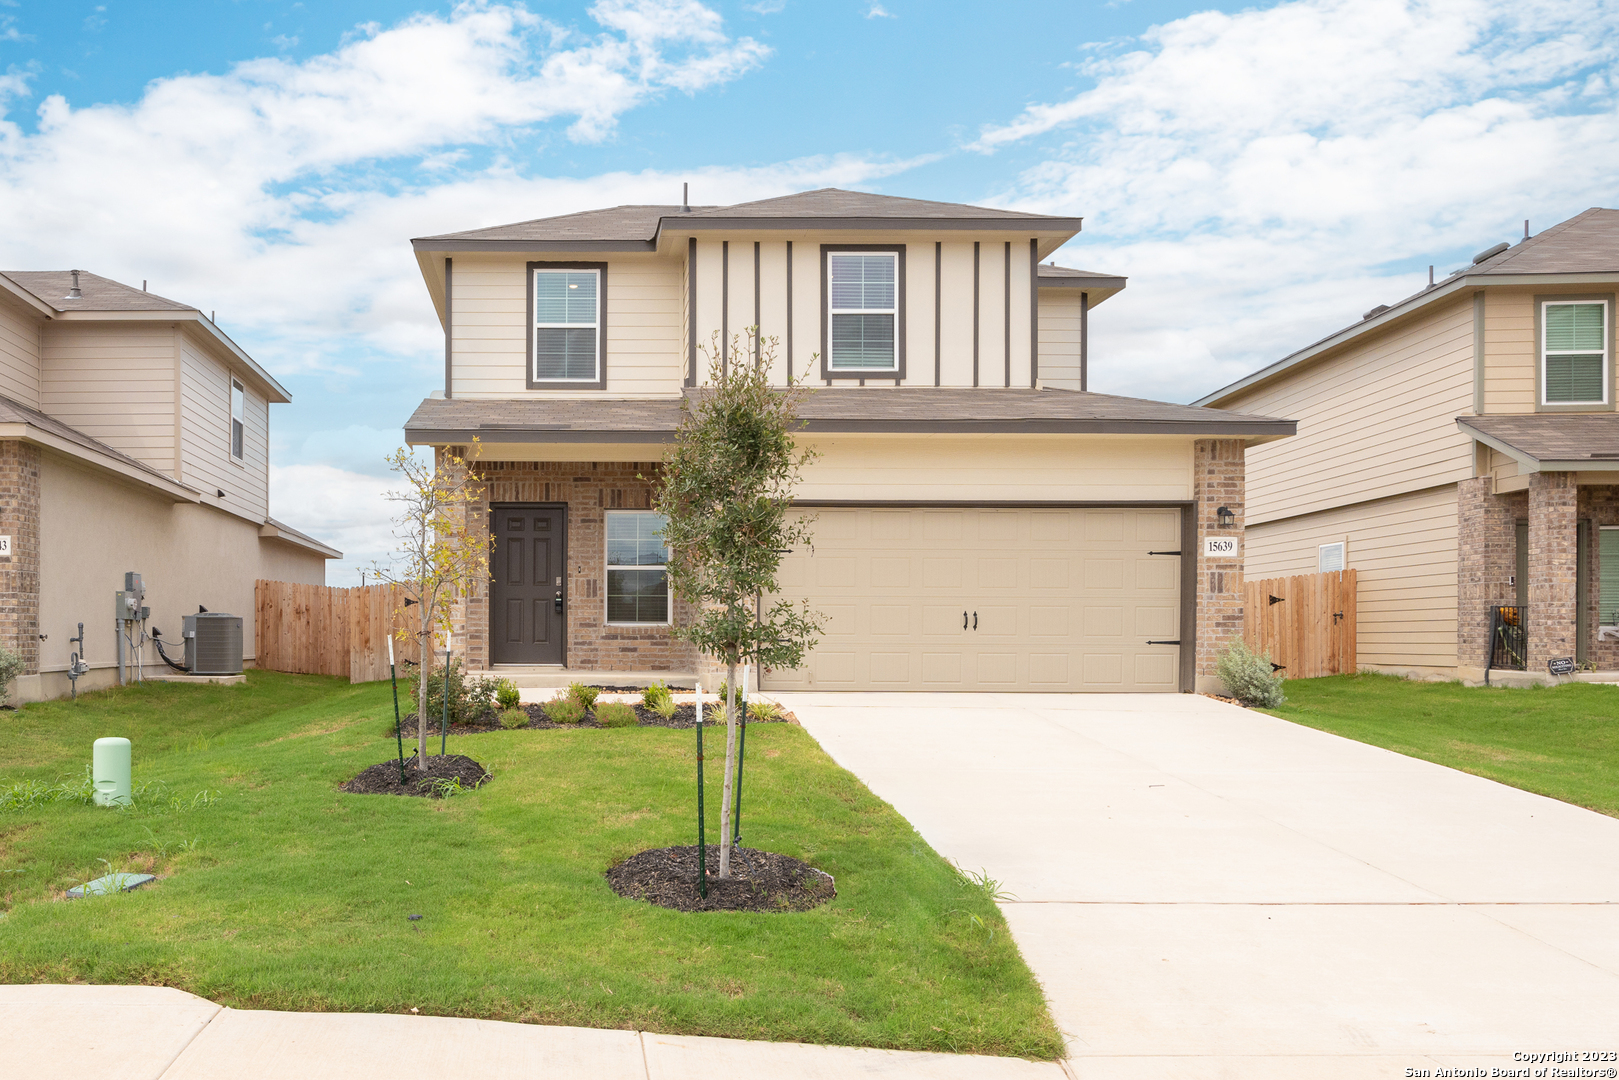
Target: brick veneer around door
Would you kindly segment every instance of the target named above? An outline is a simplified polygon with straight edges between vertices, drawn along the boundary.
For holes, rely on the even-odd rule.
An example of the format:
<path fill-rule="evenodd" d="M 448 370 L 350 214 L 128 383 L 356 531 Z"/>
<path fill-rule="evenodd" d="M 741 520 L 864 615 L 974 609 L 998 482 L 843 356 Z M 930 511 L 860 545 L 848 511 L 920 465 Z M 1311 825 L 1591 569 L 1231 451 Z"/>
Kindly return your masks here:
<path fill-rule="evenodd" d="M 610 509 L 649 509 L 658 465 L 654 462 L 484 462 L 475 465 L 484 482 L 483 497 L 472 510 L 475 534 L 487 538 L 489 506 L 506 503 L 558 503 L 567 505 L 567 568 L 566 667 L 579 670 L 689 673 L 696 669 L 696 652 L 689 644 L 672 639 L 666 626 L 607 625 L 605 614 L 605 512 Z M 490 668 L 488 581 L 479 582 L 457 611 L 455 646 L 473 671 Z M 686 607 L 676 602 L 673 614 L 678 622 L 687 620 Z"/>
<path fill-rule="evenodd" d="M 38 674 L 39 668 L 40 467 L 42 454 L 37 446 L 14 440 L 0 441 L 0 535 L 11 536 L 11 555 L 0 557 L 0 643 L 24 660 L 24 674 Z"/>
<path fill-rule="evenodd" d="M 1591 659 L 1597 669 L 1606 671 L 1619 670 L 1619 641 L 1598 641 L 1598 629 L 1612 612 L 1601 611 L 1600 594 L 1601 556 L 1600 532 L 1601 526 L 1619 526 L 1619 485 L 1581 485 L 1578 491 L 1578 519 L 1591 521 L 1592 531 L 1587 570 L 1587 628 Z"/>
<path fill-rule="evenodd" d="M 1242 591 L 1243 530 L 1245 518 L 1245 443 L 1241 440 L 1197 440 L 1194 449 L 1194 497 L 1197 522 L 1194 556 L 1197 560 L 1196 631 L 1195 674 L 1202 681 L 1213 677 L 1219 656 L 1242 634 L 1244 615 Z M 1210 559 L 1203 554 L 1204 536 L 1233 537 L 1237 542 L 1236 555 L 1229 559 Z M 1236 514 L 1232 526 L 1219 528 L 1217 512 L 1222 505 Z"/>
<path fill-rule="evenodd" d="M 1493 494 L 1493 479 L 1487 476 L 1461 481 L 1458 486 L 1458 665 L 1462 667 L 1483 667 L 1487 664 L 1492 607 L 1516 604 L 1516 589 L 1511 580 L 1516 571 L 1516 522 L 1523 514 L 1522 497 L 1516 500 Z"/>
<path fill-rule="evenodd" d="M 1577 543 L 1577 489 L 1572 474 L 1564 472 L 1544 472 L 1531 475 L 1528 504 L 1528 670 L 1545 674 L 1549 658 L 1575 655 Z"/>

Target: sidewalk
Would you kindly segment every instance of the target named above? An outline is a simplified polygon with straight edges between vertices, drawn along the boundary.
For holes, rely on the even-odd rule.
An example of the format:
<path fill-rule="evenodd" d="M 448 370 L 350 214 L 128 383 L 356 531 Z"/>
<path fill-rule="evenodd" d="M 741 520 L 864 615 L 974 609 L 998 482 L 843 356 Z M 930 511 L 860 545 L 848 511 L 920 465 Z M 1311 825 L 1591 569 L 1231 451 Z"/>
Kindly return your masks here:
<path fill-rule="evenodd" d="M 483 1080 L 701 1080 L 718 1075 L 743 1075 L 774 1080 L 841 1080 L 848 1077 L 911 1077 L 944 1080 L 1072 1080 L 1062 1065 L 1015 1059 L 749 1041 L 396 1014 L 292 1013 L 228 1009 L 176 989 L 142 986 L 0 985 L 0 1059 L 5 1077 L 114 1077 L 118 1080 L 278 1080 L 441 1080 L 445 1076 L 471 1075 Z"/>

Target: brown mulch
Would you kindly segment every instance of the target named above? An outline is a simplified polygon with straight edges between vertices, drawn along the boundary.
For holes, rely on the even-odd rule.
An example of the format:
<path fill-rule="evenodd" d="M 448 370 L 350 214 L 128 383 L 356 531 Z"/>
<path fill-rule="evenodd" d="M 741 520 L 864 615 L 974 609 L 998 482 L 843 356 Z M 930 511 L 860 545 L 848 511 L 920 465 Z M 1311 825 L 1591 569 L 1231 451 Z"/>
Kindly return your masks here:
<path fill-rule="evenodd" d="M 689 730 L 695 727 L 695 706 L 681 704 L 668 720 L 638 703 L 632 703 L 639 725 Z M 531 719 L 520 729 L 601 728 L 590 712 L 577 724 L 558 724 L 547 719 L 539 703 L 526 703 L 521 706 Z M 506 730 L 500 723 L 498 711 L 491 710 L 476 722 L 451 722 L 448 733 L 460 735 Z M 706 725 L 723 725 L 723 710 L 705 703 L 704 718 Z M 412 713 L 405 716 L 401 726 L 406 742 L 417 737 L 416 715 Z M 791 712 L 783 712 L 777 719 L 768 721 L 750 719 L 748 724 L 767 723 L 799 723 Z M 428 734 L 430 739 L 439 736 L 440 721 L 429 721 Z"/>
<path fill-rule="evenodd" d="M 698 865 L 696 845 L 650 849 L 632 856 L 606 871 L 607 882 L 617 895 L 685 912 L 706 911 L 738 911 L 771 912 L 806 911 L 826 903 L 837 895 L 832 877 L 799 860 L 779 854 L 742 847 L 732 849 L 731 878 L 724 881 L 716 877 L 719 860 L 719 845 L 707 845 L 708 886 L 706 898 L 699 896 L 697 887 Z"/>
<path fill-rule="evenodd" d="M 340 787 L 340 791 L 363 794 L 385 794 L 424 797 L 440 797 L 432 785 L 435 780 L 460 780 L 462 788 L 477 788 L 491 779 L 491 774 L 480 763 L 463 755 L 428 756 L 426 772 L 418 770 L 415 757 L 406 760 L 405 767 L 406 782 L 401 783 L 399 761 L 395 758 L 369 767 Z"/>

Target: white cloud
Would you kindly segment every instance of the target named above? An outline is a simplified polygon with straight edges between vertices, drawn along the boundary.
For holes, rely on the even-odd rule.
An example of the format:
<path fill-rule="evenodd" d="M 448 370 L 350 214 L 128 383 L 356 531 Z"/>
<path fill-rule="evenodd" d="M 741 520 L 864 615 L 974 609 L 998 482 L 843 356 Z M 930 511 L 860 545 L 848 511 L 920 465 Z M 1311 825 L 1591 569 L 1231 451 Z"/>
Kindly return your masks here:
<path fill-rule="evenodd" d="M 865 15 L 866 19 L 883 18 L 895 18 L 899 17 L 885 9 L 881 3 L 871 3 Z"/>
<path fill-rule="evenodd" d="M 988 154 L 1022 144 L 1051 144 L 1002 196 L 1008 206 L 1087 216 L 1086 232 L 1060 260 L 1131 276 L 1130 288 L 1095 314 L 1094 384 L 1099 389 L 1177 397 L 1206 392 L 1358 318 L 1362 310 L 1418 290 L 1432 261 L 1441 274 L 1478 249 L 1513 237 L 1512 224 L 1531 216 L 1541 228 L 1612 196 L 1612 178 L 1619 167 L 1619 117 L 1611 82 L 1619 38 L 1619 11 L 1600 1 L 1514 3 L 1499 0 L 1295 0 L 1264 10 L 1197 14 L 1153 30 L 1137 47 L 1080 65 L 1094 85 L 1064 102 L 1032 105 L 1010 122 L 985 129 L 971 148 Z"/>

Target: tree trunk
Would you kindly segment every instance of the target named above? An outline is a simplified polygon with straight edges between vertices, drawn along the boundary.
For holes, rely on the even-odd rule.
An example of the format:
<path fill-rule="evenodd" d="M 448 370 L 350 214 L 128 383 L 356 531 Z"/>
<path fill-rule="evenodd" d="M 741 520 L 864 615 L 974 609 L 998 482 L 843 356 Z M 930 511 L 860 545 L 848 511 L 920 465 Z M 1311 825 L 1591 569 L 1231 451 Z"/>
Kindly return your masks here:
<path fill-rule="evenodd" d="M 736 700 L 737 658 L 733 652 L 727 655 L 727 697 L 726 706 L 727 736 L 722 798 L 719 876 L 722 880 L 730 878 L 732 795 L 737 735 Z"/>
<path fill-rule="evenodd" d="M 433 653 L 429 641 L 430 628 L 425 601 L 417 604 L 422 610 L 422 629 L 419 635 L 419 672 L 420 678 L 418 696 L 418 770 L 427 771 L 427 735 L 426 722 L 428 695 L 428 681 L 431 670 Z"/>

